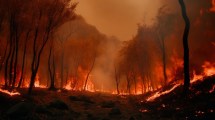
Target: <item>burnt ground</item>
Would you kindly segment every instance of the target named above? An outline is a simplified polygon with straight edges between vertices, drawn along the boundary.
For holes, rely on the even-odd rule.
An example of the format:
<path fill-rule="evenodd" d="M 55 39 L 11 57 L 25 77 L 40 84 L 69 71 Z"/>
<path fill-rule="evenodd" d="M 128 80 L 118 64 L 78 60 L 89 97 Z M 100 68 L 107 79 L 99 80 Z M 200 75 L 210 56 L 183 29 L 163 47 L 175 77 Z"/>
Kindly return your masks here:
<path fill-rule="evenodd" d="M 49 91 L 46 89 L 39 88 L 35 88 L 32 96 L 26 96 L 27 89 L 22 89 L 18 91 L 23 95 L 15 96 L 9 96 L 3 93 L 0 93 L 0 120 L 160 120 L 187 120 L 215 120 L 215 114 L 214 116 L 215 106 L 215 97 L 214 90 L 213 86 L 215 85 L 215 75 L 210 77 L 206 77 L 204 81 L 197 82 L 192 85 L 191 90 L 188 97 L 184 97 L 181 93 L 183 88 L 184 87 L 180 86 L 170 93 L 162 96 L 158 98 L 151 102 L 147 102 L 145 99 L 153 93 L 149 93 L 145 95 L 131 96 L 121 96 L 104 93 L 94 92 L 96 93 L 87 92 L 83 92 L 77 91 L 73 92 L 64 90 L 60 91 Z M 171 88 L 171 85 L 163 89 Z"/>

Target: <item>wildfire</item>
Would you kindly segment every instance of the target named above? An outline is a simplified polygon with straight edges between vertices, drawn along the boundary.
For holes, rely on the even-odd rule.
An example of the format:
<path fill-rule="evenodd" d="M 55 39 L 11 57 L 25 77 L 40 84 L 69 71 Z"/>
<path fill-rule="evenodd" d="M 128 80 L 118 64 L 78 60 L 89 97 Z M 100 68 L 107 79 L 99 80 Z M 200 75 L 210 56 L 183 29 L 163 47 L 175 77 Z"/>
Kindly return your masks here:
<path fill-rule="evenodd" d="M 212 8 L 210 10 L 211 12 L 215 12 L 215 0 L 212 0 Z"/>
<path fill-rule="evenodd" d="M 86 86 L 86 90 L 91 92 L 95 92 L 95 88 L 93 82 L 90 80 L 89 80 Z"/>
<path fill-rule="evenodd" d="M 69 81 L 64 87 L 64 89 L 68 90 L 72 90 L 71 83 L 71 81 Z"/>
<path fill-rule="evenodd" d="M 204 75 L 206 76 L 210 76 L 215 74 L 215 63 L 205 62 L 206 63 L 202 66 L 204 69 Z"/>
<path fill-rule="evenodd" d="M 48 88 L 45 86 L 40 84 L 39 77 L 39 75 L 37 75 L 35 81 L 34 86 L 38 88 Z"/>
<path fill-rule="evenodd" d="M 15 91 L 9 92 L 8 90 L 4 90 L 0 88 L 0 92 L 7 94 L 11 96 L 20 95 L 20 93 L 18 92 L 13 92 Z"/>
<path fill-rule="evenodd" d="M 209 76 L 215 75 L 215 63 L 211 63 L 206 61 L 202 66 L 203 70 L 203 73 L 199 75 L 198 76 L 194 70 L 193 75 L 194 76 L 192 80 L 191 79 L 191 84 L 196 82 L 199 81 L 203 80 L 204 77 Z M 152 101 L 161 96 L 169 93 L 182 84 L 179 83 L 177 84 L 175 84 L 171 89 L 161 92 L 160 91 L 155 93 L 155 94 L 146 99 L 146 101 Z M 214 91 L 215 87 L 214 85 L 213 88 L 208 92 L 212 93 Z"/>
<path fill-rule="evenodd" d="M 67 90 L 73 90 L 77 91 L 75 90 L 79 91 L 83 90 L 83 86 L 80 85 L 73 88 L 72 85 L 73 81 L 71 80 L 69 80 L 65 86 L 63 88 Z M 95 88 L 94 84 L 91 79 L 89 79 L 86 86 L 86 91 L 95 92 L 96 91 Z"/>
<path fill-rule="evenodd" d="M 147 101 L 153 101 L 154 100 L 162 95 L 168 94 L 169 93 L 182 84 L 175 84 L 172 88 L 163 92 L 159 92 L 161 91 L 155 93 L 155 94 L 151 96 L 148 98 L 147 97 Z"/>
<path fill-rule="evenodd" d="M 213 85 L 212 89 L 208 92 L 210 93 L 214 92 L 215 88 L 215 85 Z"/>

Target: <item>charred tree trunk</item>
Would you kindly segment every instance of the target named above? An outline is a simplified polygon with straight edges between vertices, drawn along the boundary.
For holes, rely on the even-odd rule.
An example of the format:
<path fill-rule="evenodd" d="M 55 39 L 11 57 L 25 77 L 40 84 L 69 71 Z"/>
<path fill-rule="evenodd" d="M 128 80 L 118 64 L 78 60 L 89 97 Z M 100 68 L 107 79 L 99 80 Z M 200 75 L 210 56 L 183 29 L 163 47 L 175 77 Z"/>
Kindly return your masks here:
<path fill-rule="evenodd" d="M 4 63 L 7 52 L 9 43 L 8 40 L 6 46 L 4 53 L 4 54 L 1 61 L 2 61 L 0 64 L 0 72 L 1 72 L 3 64 Z"/>
<path fill-rule="evenodd" d="M 168 81 L 166 70 L 166 56 L 165 43 L 164 38 L 162 38 L 162 55 L 163 69 L 164 83 L 164 87 L 167 83 L 167 79 Z"/>
<path fill-rule="evenodd" d="M 18 88 L 20 88 L 23 80 L 24 71 L 25 65 L 25 59 L 27 48 L 27 43 L 30 31 L 28 31 L 26 35 L 25 43 L 24 48 L 24 50 L 22 60 L 22 67 L 20 79 L 18 84 Z"/>
<path fill-rule="evenodd" d="M 5 73 L 4 77 L 5 81 L 5 88 L 9 87 L 8 86 L 8 68 L 9 60 L 11 56 L 12 50 L 12 42 L 10 39 L 10 43 L 9 52 L 6 59 L 5 64 Z"/>
<path fill-rule="evenodd" d="M 131 88 L 130 90 L 131 86 L 131 82 L 129 76 L 129 72 L 126 76 L 127 82 L 127 91 L 130 95 L 131 92 Z"/>
<path fill-rule="evenodd" d="M 179 5 L 180 3 L 182 15 L 185 23 L 185 27 L 183 36 L 183 40 L 184 56 L 184 94 L 187 95 L 189 91 L 190 82 L 189 67 L 189 50 L 188 41 L 190 26 L 190 21 L 187 15 L 186 8 L 185 4 L 183 0 L 179 0 Z"/>
<path fill-rule="evenodd" d="M 15 53 L 15 46 L 13 43 L 12 48 L 12 53 L 10 61 L 9 72 L 9 86 L 13 85 L 12 84 L 13 77 L 14 71 L 14 65 L 13 67 Z"/>
<path fill-rule="evenodd" d="M 92 65 L 89 72 L 88 73 L 86 77 L 85 83 L 84 86 L 84 90 L 85 92 L 86 88 L 89 76 L 93 69 L 95 62 L 96 56 L 95 54 L 94 59 Z"/>
<path fill-rule="evenodd" d="M 66 70 L 66 79 L 65 84 L 69 83 L 68 82 L 69 73 L 69 69 L 67 65 Z"/>
<path fill-rule="evenodd" d="M 32 92 L 32 88 L 33 89 L 36 76 L 36 75 L 38 71 L 38 67 L 39 69 L 41 55 L 46 44 L 49 39 L 50 29 L 47 30 L 46 36 L 44 36 L 44 38 L 41 48 L 40 47 L 39 51 L 37 55 L 36 45 L 36 41 L 38 36 L 38 32 L 39 28 L 37 27 L 35 31 L 35 35 L 33 45 L 33 58 L 31 66 L 31 73 L 32 71 L 30 83 L 28 91 L 29 96 Z"/>
<path fill-rule="evenodd" d="M 117 94 L 119 95 L 120 94 L 119 87 L 119 81 L 120 77 L 119 76 L 119 72 L 118 74 L 115 66 L 115 76 L 116 86 Z"/>
<path fill-rule="evenodd" d="M 14 68 L 14 73 L 12 85 L 12 89 L 14 89 L 16 80 L 17 72 L 17 67 L 18 59 L 19 45 L 19 39 L 20 38 L 16 37 L 15 50 L 15 56 L 14 65 L 13 70 Z"/>
<path fill-rule="evenodd" d="M 61 90 L 63 88 L 64 78 L 64 48 L 61 49 L 63 49 L 61 59 Z"/>
<path fill-rule="evenodd" d="M 136 77 L 137 76 L 133 75 L 133 78 L 135 90 L 135 95 L 137 92 L 137 84 Z"/>
<path fill-rule="evenodd" d="M 32 71 L 31 75 L 30 84 L 29 85 L 28 94 L 31 94 L 32 93 L 32 89 L 33 89 L 36 76 L 37 72 L 35 68 L 36 66 L 35 59 L 36 61 L 36 42 L 38 35 L 38 28 L 39 30 L 38 26 L 35 31 L 34 39 L 33 44 L 33 57 L 31 65 L 31 73 Z"/>
<path fill-rule="evenodd" d="M 50 47 L 49 55 L 48 62 L 48 69 L 49 67 L 48 71 L 49 69 L 50 79 L 50 85 L 49 90 L 55 90 L 56 89 L 55 86 L 55 63 L 54 56 L 52 52 L 53 48 L 53 42 Z"/>

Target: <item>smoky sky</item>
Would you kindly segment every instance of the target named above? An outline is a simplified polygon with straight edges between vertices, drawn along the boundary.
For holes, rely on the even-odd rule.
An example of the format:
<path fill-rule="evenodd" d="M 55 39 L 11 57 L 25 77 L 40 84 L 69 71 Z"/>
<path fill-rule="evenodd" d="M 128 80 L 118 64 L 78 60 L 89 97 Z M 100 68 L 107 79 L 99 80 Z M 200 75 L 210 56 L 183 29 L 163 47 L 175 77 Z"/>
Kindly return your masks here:
<path fill-rule="evenodd" d="M 108 35 L 109 36 L 115 36 L 119 38 L 121 40 L 128 40 L 132 38 L 135 34 L 137 30 L 137 24 L 145 22 L 145 23 L 150 24 L 153 22 L 153 19 L 156 14 L 158 9 L 161 5 L 160 0 L 74 0 L 79 3 L 76 12 L 84 17 L 88 23 L 93 25 L 97 27 L 97 29 L 103 33 Z"/>

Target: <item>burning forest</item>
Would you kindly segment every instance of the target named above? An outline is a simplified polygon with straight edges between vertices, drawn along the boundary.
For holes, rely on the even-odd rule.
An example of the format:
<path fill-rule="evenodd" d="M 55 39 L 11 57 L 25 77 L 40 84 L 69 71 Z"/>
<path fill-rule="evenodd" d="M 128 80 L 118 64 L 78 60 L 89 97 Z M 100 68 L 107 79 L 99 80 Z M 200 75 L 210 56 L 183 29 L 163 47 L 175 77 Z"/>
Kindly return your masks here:
<path fill-rule="evenodd" d="M 13 120 L 13 119 L 24 120 L 32 119 L 39 120 L 53 119 L 78 120 L 124 120 L 181 119 L 201 119 L 214 120 L 215 102 L 215 54 L 212 53 L 215 49 L 215 0 L 170 0 L 153 2 L 148 0 L 121 1 L 107 0 L 100 1 L 96 0 L 89 1 L 84 0 L 0 0 L 0 119 Z"/>

